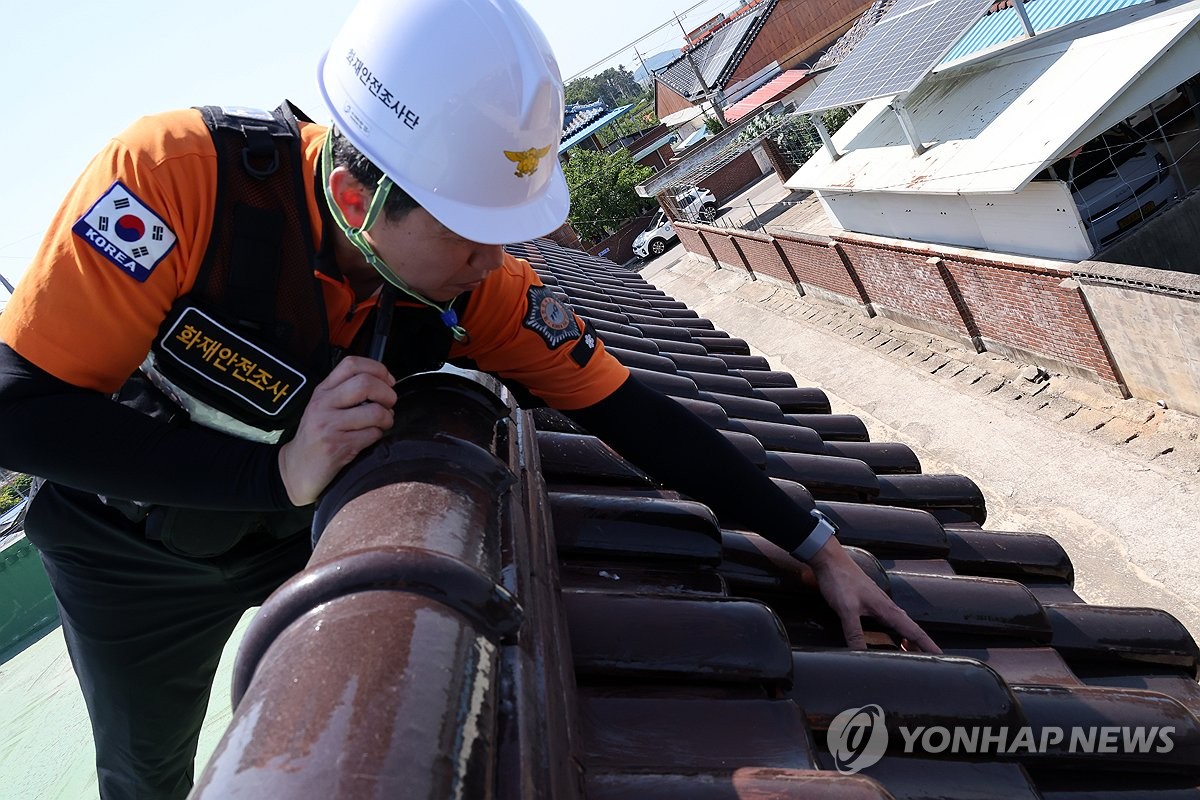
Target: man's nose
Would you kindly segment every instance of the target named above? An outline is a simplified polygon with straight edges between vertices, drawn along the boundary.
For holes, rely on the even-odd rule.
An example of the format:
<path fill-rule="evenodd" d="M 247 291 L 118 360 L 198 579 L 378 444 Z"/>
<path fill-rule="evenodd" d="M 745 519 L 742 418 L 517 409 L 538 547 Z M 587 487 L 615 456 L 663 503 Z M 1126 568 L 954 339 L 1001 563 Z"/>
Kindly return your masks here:
<path fill-rule="evenodd" d="M 473 251 L 468 262 L 473 271 L 477 272 L 481 279 L 503 265 L 504 251 L 503 245 L 487 245 L 479 244 Z"/>

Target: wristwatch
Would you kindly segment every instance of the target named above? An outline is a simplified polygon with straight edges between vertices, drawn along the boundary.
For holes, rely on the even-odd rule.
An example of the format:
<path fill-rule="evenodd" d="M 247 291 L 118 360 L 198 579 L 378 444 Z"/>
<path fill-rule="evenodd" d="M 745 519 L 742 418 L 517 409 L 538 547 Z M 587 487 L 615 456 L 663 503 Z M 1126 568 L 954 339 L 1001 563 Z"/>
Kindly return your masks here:
<path fill-rule="evenodd" d="M 817 520 L 817 524 L 804 541 L 790 553 L 795 557 L 806 562 L 810 560 L 827 542 L 830 538 L 836 535 L 837 529 L 824 513 L 814 508 L 810 513 Z"/>

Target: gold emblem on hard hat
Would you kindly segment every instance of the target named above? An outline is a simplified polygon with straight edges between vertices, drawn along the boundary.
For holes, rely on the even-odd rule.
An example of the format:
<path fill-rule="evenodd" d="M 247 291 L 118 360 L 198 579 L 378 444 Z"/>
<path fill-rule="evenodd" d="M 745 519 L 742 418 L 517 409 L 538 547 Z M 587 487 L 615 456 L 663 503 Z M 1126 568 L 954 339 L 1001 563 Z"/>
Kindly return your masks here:
<path fill-rule="evenodd" d="M 538 168 L 540 160 L 550 152 L 551 146 L 540 148 L 531 148 L 527 150 L 518 152 L 510 151 L 504 151 L 505 156 L 512 162 L 518 164 L 514 175 L 518 177 L 524 177 L 534 174 Z"/>

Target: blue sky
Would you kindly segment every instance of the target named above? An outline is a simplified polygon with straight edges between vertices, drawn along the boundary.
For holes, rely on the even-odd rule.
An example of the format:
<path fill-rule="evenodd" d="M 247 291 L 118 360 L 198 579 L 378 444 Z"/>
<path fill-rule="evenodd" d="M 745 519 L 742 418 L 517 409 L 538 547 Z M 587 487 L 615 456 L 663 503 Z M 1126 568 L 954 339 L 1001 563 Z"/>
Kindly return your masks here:
<path fill-rule="evenodd" d="M 51 216 L 79 172 L 110 137 L 144 114 L 194 105 L 217 104 L 272 108 L 286 96 L 319 121 L 325 117 L 314 80 L 318 59 L 354 4 L 353 0 L 327 0 L 304 4 L 304 14 L 296 14 L 297 4 L 273 0 L 210 0 L 195 4 L 167 4 L 159 0 L 124 0 L 119 4 L 80 0 L 7 3 L 4 22 L 9 34 L 0 50 L 0 94 L 6 122 L 1 132 L 7 185 L 0 195 L 0 273 L 16 283 L 35 251 Z M 645 54 L 681 46 L 682 35 L 672 16 L 692 8 L 683 21 L 694 25 L 739 4 L 730 0 L 611 0 L 588 6 L 565 0 L 521 0 L 546 32 L 566 78 L 586 69 L 588 75 L 620 62 L 632 71 L 637 63 L 631 49 L 599 68 L 592 65 L 666 22 L 671 24 L 645 38 L 638 48 Z M 0 289 L 0 303 L 8 296 Z"/>

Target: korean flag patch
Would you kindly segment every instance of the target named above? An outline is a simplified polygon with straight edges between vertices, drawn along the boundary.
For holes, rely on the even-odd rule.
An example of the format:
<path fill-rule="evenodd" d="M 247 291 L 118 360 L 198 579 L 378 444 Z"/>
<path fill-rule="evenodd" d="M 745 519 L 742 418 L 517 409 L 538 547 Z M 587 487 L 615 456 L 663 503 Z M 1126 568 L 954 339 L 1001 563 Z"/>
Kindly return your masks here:
<path fill-rule="evenodd" d="M 176 236 L 161 218 L 140 200 L 120 181 L 116 181 L 71 228 L 73 232 L 126 274 L 140 282 L 145 282 L 157 265 L 175 245 Z"/>
<path fill-rule="evenodd" d="M 565 304 L 556 298 L 547 287 L 538 285 L 530 286 L 527 294 L 528 306 L 523 325 L 539 334 L 552 350 L 565 343 L 579 338 L 581 334 L 573 311 Z"/>

